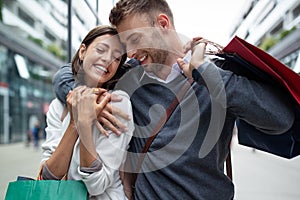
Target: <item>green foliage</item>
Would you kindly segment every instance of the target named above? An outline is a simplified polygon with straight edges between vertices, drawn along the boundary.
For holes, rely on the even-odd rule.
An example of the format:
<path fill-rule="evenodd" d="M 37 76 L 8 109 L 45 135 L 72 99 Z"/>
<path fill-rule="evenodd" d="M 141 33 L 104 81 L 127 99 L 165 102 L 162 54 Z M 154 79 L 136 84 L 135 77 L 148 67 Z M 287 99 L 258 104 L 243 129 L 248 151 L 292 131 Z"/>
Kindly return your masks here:
<path fill-rule="evenodd" d="M 280 33 L 279 38 L 280 40 L 287 36 L 288 35 L 292 32 L 296 30 L 296 27 L 295 26 L 293 27 L 289 30 L 285 30 Z"/>
<path fill-rule="evenodd" d="M 47 46 L 47 50 L 53 54 L 55 56 L 59 58 L 64 61 L 66 61 L 67 57 L 63 52 L 61 48 L 56 44 L 51 44 Z"/>
<path fill-rule="evenodd" d="M 61 60 L 65 61 L 66 63 L 67 59 L 67 55 L 65 54 L 64 54 L 61 56 Z"/>
<path fill-rule="evenodd" d="M 58 45 L 54 44 L 50 44 L 47 46 L 47 50 L 53 54 L 54 55 L 58 57 L 60 57 L 62 55 L 62 51 L 60 47 Z"/>
<path fill-rule="evenodd" d="M 294 27 L 288 30 L 284 30 L 277 35 L 277 37 L 275 36 L 272 37 L 272 36 L 265 37 L 262 42 L 260 46 L 258 47 L 266 51 L 268 50 L 277 43 L 288 35 L 292 32 L 296 30 L 296 29 L 295 25 Z"/>
<path fill-rule="evenodd" d="M 33 37 L 34 36 L 29 35 L 28 38 L 28 39 L 32 41 L 38 45 L 42 47 L 43 47 L 43 41 L 41 39 Z"/>
<path fill-rule="evenodd" d="M 260 46 L 258 47 L 266 51 L 276 44 L 279 40 L 273 37 L 265 37 Z"/>

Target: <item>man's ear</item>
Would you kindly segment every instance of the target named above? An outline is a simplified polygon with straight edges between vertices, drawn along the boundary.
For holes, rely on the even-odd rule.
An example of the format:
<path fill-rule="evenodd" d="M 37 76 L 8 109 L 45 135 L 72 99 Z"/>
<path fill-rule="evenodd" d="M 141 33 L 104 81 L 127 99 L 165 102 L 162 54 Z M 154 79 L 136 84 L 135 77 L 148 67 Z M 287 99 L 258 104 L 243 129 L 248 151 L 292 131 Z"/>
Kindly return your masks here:
<path fill-rule="evenodd" d="M 157 16 L 157 21 L 158 25 L 162 28 L 166 28 L 169 29 L 170 27 L 170 21 L 167 15 L 162 13 Z"/>

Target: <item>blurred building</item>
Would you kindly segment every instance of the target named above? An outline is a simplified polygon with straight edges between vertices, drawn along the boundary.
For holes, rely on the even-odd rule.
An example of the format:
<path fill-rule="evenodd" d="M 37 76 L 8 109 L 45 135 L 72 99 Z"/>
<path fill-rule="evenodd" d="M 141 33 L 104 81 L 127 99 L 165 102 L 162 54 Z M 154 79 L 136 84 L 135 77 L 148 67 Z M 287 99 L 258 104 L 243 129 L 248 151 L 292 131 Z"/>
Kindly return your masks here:
<path fill-rule="evenodd" d="M 300 72 L 300 0 L 250 0 L 245 2 L 245 4 L 239 15 L 236 19 L 236 22 L 232 29 L 231 36 L 236 35 L 257 46 L 263 49 L 281 61 L 289 67 L 298 73 Z"/>
<path fill-rule="evenodd" d="M 0 143 L 6 143 L 25 140 L 35 121 L 38 120 L 45 126 L 45 116 L 49 105 L 54 96 L 51 83 L 53 75 L 61 65 L 69 61 L 74 52 L 78 47 L 80 42 L 90 29 L 97 24 L 101 24 L 98 15 L 98 0 L 86 0 L 82 1 L 62 0 L 0 0 L 0 108 Z"/>

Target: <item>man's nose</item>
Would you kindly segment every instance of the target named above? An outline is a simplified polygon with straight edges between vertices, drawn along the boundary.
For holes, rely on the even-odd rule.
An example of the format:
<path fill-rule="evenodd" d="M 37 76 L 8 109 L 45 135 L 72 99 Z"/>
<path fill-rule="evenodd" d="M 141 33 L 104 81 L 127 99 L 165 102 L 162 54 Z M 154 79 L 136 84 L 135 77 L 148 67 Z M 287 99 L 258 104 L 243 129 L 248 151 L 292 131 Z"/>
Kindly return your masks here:
<path fill-rule="evenodd" d="M 136 50 L 132 50 L 134 49 L 127 51 L 127 57 L 130 58 L 134 58 L 136 54 Z"/>

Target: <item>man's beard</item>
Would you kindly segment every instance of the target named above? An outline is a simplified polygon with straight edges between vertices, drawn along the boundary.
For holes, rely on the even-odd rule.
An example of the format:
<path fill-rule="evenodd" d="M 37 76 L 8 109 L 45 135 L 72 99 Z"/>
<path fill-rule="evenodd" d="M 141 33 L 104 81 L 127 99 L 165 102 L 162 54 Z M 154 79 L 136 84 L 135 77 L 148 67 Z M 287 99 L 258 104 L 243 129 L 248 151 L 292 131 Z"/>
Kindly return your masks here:
<path fill-rule="evenodd" d="M 158 71 L 161 71 L 163 67 L 166 67 L 166 61 L 169 54 L 168 52 L 163 50 L 159 50 L 155 49 L 156 50 L 149 50 L 148 52 L 148 56 L 151 57 L 152 61 L 152 63 L 148 64 L 147 63 L 144 67 L 143 65 L 145 71 L 147 72 L 156 74 L 160 72 Z"/>

